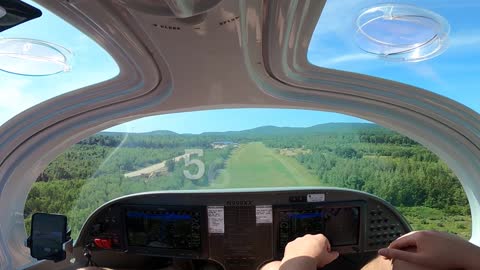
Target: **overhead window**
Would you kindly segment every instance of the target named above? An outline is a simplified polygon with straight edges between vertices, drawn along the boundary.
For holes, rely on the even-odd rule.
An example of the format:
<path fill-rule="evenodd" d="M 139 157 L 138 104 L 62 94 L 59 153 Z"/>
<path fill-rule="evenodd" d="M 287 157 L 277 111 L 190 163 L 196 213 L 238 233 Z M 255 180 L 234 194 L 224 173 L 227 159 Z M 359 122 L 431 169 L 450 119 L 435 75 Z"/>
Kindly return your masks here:
<path fill-rule="evenodd" d="M 476 0 L 459 2 L 430 0 L 424 1 L 397 1 L 393 4 L 378 0 L 360 1 L 350 0 L 342 1 L 328 0 L 317 24 L 308 49 L 307 59 L 316 66 L 358 73 L 401 82 L 428 90 L 461 103 L 480 113 L 480 96 L 478 92 L 480 65 L 480 22 L 477 18 L 480 5 Z"/>
<path fill-rule="evenodd" d="M 31 1 L 26 2 L 42 10 L 42 16 L 4 31 L 0 33 L 0 125 L 19 113 L 43 101 L 68 92 L 104 81 L 114 77 L 119 73 L 119 68 L 111 56 L 97 43 L 76 28 L 46 9 Z"/>

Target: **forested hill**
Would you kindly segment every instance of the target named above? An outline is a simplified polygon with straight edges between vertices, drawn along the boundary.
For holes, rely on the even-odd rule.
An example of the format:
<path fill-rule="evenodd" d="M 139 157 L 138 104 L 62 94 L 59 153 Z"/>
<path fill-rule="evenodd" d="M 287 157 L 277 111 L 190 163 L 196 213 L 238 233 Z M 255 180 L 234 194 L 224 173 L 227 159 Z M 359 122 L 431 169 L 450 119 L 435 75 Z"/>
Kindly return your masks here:
<path fill-rule="evenodd" d="M 320 124 L 309 127 L 287 127 L 265 126 L 239 131 L 215 132 L 210 132 L 202 133 L 202 135 L 220 135 L 245 136 L 258 135 L 256 136 L 265 135 L 277 135 L 320 134 L 333 134 L 352 133 L 371 132 L 394 133 L 375 124 L 367 123 L 327 123 L 325 124 Z"/>
<path fill-rule="evenodd" d="M 240 131 L 216 132 L 209 132 L 201 134 L 180 134 L 166 130 L 160 130 L 142 133 L 100 132 L 81 141 L 61 155 L 53 162 L 47 168 L 38 178 L 39 181 L 78 179 L 85 179 L 99 173 L 98 167 L 113 153 L 114 149 L 121 149 L 107 164 L 121 173 L 134 170 L 160 162 L 170 157 L 181 155 L 187 149 L 195 148 L 210 149 L 213 142 L 229 141 L 239 143 L 247 143 L 255 141 L 259 141 L 276 148 L 304 147 L 317 151 L 326 147 L 334 149 L 341 156 L 381 155 L 386 156 L 414 156 L 414 154 L 425 155 L 424 151 L 417 151 L 407 148 L 395 149 L 391 147 L 379 148 L 376 152 L 371 149 L 360 149 L 352 143 L 362 143 L 379 145 L 384 144 L 403 146 L 417 145 L 415 142 L 406 137 L 371 123 L 327 123 L 304 128 L 298 127 L 286 127 L 266 126 Z"/>
<path fill-rule="evenodd" d="M 172 131 L 166 130 L 155 130 L 157 131 L 153 131 L 141 133 L 131 133 L 129 134 L 138 135 L 156 135 L 160 136 L 169 135 L 181 135 L 177 133 Z M 98 133 L 99 135 L 110 136 L 124 136 L 128 133 L 122 132 L 113 132 L 106 131 Z"/>
<path fill-rule="evenodd" d="M 197 135 L 210 136 L 234 136 L 257 135 L 259 136 L 264 135 L 287 135 L 310 134 L 337 134 L 368 133 L 395 134 L 395 133 L 376 124 L 370 123 L 328 123 L 324 124 L 320 124 L 309 127 L 292 127 L 264 126 L 238 131 L 212 132 L 205 132 Z M 173 136 L 177 135 L 190 136 L 194 136 L 194 134 L 186 133 L 188 134 L 181 134 L 167 130 L 158 130 L 154 131 L 137 133 L 128 133 L 129 135 L 165 136 Z M 110 136 L 125 136 L 127 133 L 121 132 L 110 132 L 100 132 L 99 135 Z"/>
<path fill-rule="evenodd" d="M 383 144 L 410 145 L 417 145 L 417 143 L 409 138 L 372 123 L 327 123 L 325 124 L 320 124 L 309 127 L 289 127 L 263 126 L 255 128 L 238 131 L 214 132 L 206 132 L 199 134 L 181 134 L 166 130 L 161 130 L 142 133 L 101 132 L 82 141 L 78 144 L 98 145 L 116 147 L 122 144 L 122 147 L 140 146 L 157 148 L 183 146 L 208 147 L 212 142 L 219 141 L 234 141 L 238 143 L 243 143 L 256 140 L 261 141 L 267 140 L 273 138 L 287 140 L 287 146 L 294 136 L 306 137 L 313 136 L 320 136 L 327 139 L 338 140 L 339 135 L 349 143 L 356 142 Z"/>

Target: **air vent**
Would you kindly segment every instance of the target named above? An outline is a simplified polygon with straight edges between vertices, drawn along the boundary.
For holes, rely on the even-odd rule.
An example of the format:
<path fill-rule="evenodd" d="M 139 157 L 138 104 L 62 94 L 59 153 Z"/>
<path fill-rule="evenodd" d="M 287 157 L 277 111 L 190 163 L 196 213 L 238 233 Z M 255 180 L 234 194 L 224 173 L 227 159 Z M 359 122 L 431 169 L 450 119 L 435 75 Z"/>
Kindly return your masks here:
<path fill-rule="evenodd" d="M 167 30 L 181 30 L 181 28 L 177 26 L 165 25 L 153 24 L 153 26 L 159 28 Z"/>
<path fill-rule="evenodd" d="M 7 13 L 5 9 L 1 6 L 0 7 L 0 18 L 4 17 Z"/>
<path fill-rule="evenodd" d="M 240 17 L 238 16 L 235 17 L 218 23 L 220 24 L 218 25 L 225 25 L 225 24 L 233 22 L 239 20 Z"/>

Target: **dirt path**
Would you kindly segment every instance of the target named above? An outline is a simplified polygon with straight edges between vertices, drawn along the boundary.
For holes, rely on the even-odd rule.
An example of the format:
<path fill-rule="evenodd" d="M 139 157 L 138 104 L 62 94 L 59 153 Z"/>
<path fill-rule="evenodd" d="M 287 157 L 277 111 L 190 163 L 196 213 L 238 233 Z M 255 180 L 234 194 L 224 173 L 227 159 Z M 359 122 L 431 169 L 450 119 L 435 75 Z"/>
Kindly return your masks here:
<path fill-rule="evenodd" d="M 167 168 L 166 163 L 169 160 L 165 160 L 165 161 L 152 165 L 142 169 L 124 174 L 124 177 L 130 178 L 135 177 L 149 177 L 153 174 L 159 173 L 163 173 L 167 172 Z M 176 162 L 177 162 L 186 157 L 190 155 L 191 154 L 183 154 L 172 159 Z"/>

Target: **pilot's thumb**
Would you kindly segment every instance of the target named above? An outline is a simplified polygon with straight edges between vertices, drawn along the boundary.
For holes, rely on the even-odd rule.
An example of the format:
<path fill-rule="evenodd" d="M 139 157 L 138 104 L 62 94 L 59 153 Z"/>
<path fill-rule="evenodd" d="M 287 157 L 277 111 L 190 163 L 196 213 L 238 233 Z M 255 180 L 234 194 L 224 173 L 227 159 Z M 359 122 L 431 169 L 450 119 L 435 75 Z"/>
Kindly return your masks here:
<path fill-rule="evenodd" d="M 402 260 L 408 262 L 414 262 L 418 261 L 418 257 L 417 253 L 413 252 L 409 252 L 404 250 L 400 250 L 391 248 L 383 248 L 378 251 L 378 254 L 385 257 L 389 259 L 395 259 Z"/>
<path fill-rule="evenodd" d="M 322 258 L 322 259 L 318 266 L 321 268 L 322 268 L 326 265 L 329 264 L 338 258 L 339 254 L 337 251 L 333 251 L 326 253 Z"/>
<path fill-rule="evenodd" d="M 335 251 L 332 251 L 328 253 L 328 263 L 329 263 L 335 260 L 339 257 L 339 252 Z"/>

